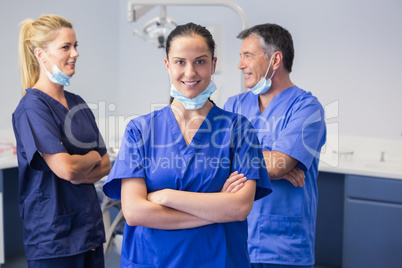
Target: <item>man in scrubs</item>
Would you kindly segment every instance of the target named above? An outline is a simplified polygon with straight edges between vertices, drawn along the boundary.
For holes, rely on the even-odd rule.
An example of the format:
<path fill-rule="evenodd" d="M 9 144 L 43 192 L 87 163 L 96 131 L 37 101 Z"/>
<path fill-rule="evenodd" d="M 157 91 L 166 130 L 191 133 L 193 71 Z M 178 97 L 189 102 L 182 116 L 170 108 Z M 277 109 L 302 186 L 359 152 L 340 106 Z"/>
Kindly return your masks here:
<path fill-rule="evenodd" d="M 273 190 L 272 194 L 265 198 L 255 202 L 252 211 L 248 217 L 249 231 L 248 246 L 252 267 L 314 267 L 314 250 L 316 215 L 318 194 L 316 181 L 318 173 L 318 167 L 320 151 L 325 142 L 326 134 L 324 111 L 317 98 L 310 93 L 296 86 L 290 79 L 294 54 L 293 39 L 288 31 L 280 26 L 273 24 L 265 24 L 252 27 L 241 32 L 237 37 L 243 40 L 240 53 L 241 58 L 238 67 L 244 75 L 245 85 L 250 91 L 229 98 L 224 107 L 226 110 L 244 115 L 250 120 L 258 133 Z"/>

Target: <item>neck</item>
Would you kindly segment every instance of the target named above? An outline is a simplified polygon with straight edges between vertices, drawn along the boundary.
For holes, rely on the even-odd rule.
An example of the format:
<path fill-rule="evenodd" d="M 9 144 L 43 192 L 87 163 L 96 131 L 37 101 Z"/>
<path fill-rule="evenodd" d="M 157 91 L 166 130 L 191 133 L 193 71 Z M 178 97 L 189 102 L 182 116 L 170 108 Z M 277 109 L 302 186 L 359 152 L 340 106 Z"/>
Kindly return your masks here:
<path fill-rule="evenodd" d="M 289 74 L 281 76 L 278 73 L 278 76 L 274 77 L 272 80 L 272 85 L 271 87 L 268 91 L 263 94 L 259 95 L 259 103 L 260 111 L 263 112 L 270 102 L 280 93 L 290 87 L 294 86 L 294 85 L 290 79 Z"/>
<path fill-rule="evenodd" d="M 53 98 L 57 100 L 63 99 L 64 97 L 64 87 L 60 85 L 52 83 L 51 84 L 53 85 L 37 83 L 34 85 L 34 89 L 35 88 L 42 91 Z"/>
<path fill-rule="evenodd" d="M 64 87 L 61 85 L 51 82 L 47 76 L 42 71 L 39 78 L 39 79 L 33 87 L 44 92 L 45 93 L 57 100 L 63 99 L 64 97 Z"/>
<path fill-rule="evenodd" d="M 180 121 L 184 120 L 185 121 L 194 120 L 195 117 L 204 118 L 205 118 L 211 109 L 212 108 L 212 104 L 208 99 L 202 108 L 195 110 L 188 110 L 184 108 L 183 104 L 179 101 L 175 99 L 174 99 L 172 103 L 171 102 L 171 107 L 175 116 L 178 121 L 180 120 Z"/>
<path fill-rule="evenodd" d="M 181 102 L 175 99 L 172 103 L 171 106 L 174 115 L 181 131 L 184 139 L 187 145 L 189 145 L 208 113 L 212 109 L 212 104 L 208 99 L 202 108 L 195 110 L 186 110 Z"/>
<path fill-rule="evenodd" d="M 64 93 L 64 88 L 62 85 L 56 84 L 50 81 L 47 76 L 43 77 L 41 76 L 37 82 L 33 87 L 45 93 L 62 104 L 62 105 L 68 109 L 69 109 Z"/>

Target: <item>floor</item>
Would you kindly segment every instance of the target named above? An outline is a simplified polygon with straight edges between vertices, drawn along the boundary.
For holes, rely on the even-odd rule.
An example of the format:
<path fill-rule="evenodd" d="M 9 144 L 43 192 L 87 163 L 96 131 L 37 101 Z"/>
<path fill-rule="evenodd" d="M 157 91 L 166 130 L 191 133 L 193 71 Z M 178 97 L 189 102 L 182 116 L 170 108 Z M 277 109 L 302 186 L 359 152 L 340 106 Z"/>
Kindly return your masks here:
<path fill-rule="evenodd" d="M 16 256 L 7 256 L 5 264 L 1 265 L 1 268 L 28 268 L 28 266 L 25 259 L 25 256 L 18 255 Z M 115 252 L 116 251 L 112 251 L 106 256 L 105 263 L 105 268 L 116 268 L 120 267 L 120 255 Z"/>
<path fill-rule="evenodd" d="M 28 268 L 26 261 L 24 256 L 18 256 L 14 257 L 10 257 L 4 265 L 1 265 L 1 268 Z M 105 268 L 116 268 L 120 267 L 120 255 L 115 252 L 116 251 L 111 251 L 106 258 L 105 263 Z M 315 265 L 315 268 L 339 268 L 339 267 L 320 265 Z"/>

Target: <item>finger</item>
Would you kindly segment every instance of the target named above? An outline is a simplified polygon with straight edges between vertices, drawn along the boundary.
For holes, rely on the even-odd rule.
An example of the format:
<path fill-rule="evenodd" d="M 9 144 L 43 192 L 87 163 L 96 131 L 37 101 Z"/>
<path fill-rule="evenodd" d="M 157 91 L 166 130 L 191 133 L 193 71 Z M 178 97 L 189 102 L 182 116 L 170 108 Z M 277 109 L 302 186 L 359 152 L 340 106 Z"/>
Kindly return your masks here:
<path fill-rule="evenodd" d="M 234 190 L 230 191 L 230 193 L 234 193 L 238 191 L 242 188 L 243 188 L 244 184 L 245 183 L 241 183 L 237 185 L 232 189 Z"/>
<path fill-rule="evenodd" d="M 240 178 L 232 183 L 227 187 L 227 192 L 233 192 L 233 191 L 239 184 L 243 184 L 247 179 L 246 177 L 241 177 L 243 178 Z"/>
<path fill-rule="evenodd" d="M 303 171 L 300 169 L 296 167 L 292 170 L 296 175 L 297 176 L 302 180 L 306 179 L 305 178 L 305 175 Z"/>
<path fill-rule="evenodd" d="M 291 176 L 289 180 L 293 185 L 294 187 L 298 187 L 298 184 L 296 180 L 292 177 Z"/>
<path fill-rule="evenodd" d="M 294 169 L 290 171 L 290 174 L 296 182 L 298 184 L 296 185 L 300 187 L 304 186 L 305 183 L 304 178 L 305 180 L 305 175 L 303 171 L 297 168 L 294 168 Z"/>
<path fill-rule="evenodd" d="M 236 172 L 235 172 L 231 174 L 227 180 L 228 181 L 232 182 L 238 179 L 239 178 L 243 177 L 245 175 L 241 173 L 239 174 Z"/>
<path fill-rule="evenodd" d="M 303 176 L 302 180 L 301 178 L 299 182 L 300 187 L 303 187 L 305 184 L 305 180 Z"/>
<path fill-rule="evenodd" d="M 303 171 L 300 175 L 299 173 L 297 177 L 296 175 L 297 182 L 298 180 L 299 187 L 303 187 L 305 183 L 305 175 Z"/>
<path fill-rule="evenodd" d="M 301 187 L 303 187 L 304 183 L 304 178 L 299 176 L 292 176 L 296 184 L 296 186 Z"/>
<path fill-rule="evenodd" d="M 244 177 L 244 174 L 237 174 L 237 170 L 236 172 L 233 172 L 225 182 L 223 187 L 222 188 L 221 192 L 226 192 L 228 191 L 228 187 L 233 183 L 240 179 Z M 229 189 L 229 190 L 230 191 L 233 188 Z"/>
<path fill-rule="evenodd" d="M 234 176 L 238 175 L 238 171 L 234 171 L 236 172 L 232 172 L 229 177 L 230 178 Z"/>
<path fill-rule="evenodd" d="M 284 180 L 285 179 L 291 183 L 294 187 L 298 187 L 298 184 L 295 179 L 292 175 L 290 171 L 289 173 L 286 174 L 286 176 L 284 176 Z"/>
<path fill-rule="evenodd" d="M 237 185 L 246 181 L 246 178 L 244 177 L 240 178 L 239 178 L 231 183 L 227 186 L 227 192 L 231 192 Z"/>
<path fill-rule="evenodd" d="M 225 184 L 229 185 L 230 184 L 231 184 L 240 179 L 244 177 L 244 174 L 237 174 L 231 175 L 233 174 L 233 172 L 227 180 L 226 180 Z"/>

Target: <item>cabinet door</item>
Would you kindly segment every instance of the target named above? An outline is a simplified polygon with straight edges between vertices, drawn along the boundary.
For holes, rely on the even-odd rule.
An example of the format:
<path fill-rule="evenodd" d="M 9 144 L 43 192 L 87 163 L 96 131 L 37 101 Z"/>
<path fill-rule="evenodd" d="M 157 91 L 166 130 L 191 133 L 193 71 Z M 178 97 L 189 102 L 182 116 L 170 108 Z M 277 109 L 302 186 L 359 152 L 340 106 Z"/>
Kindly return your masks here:
<path fill-rule="evenodd" d="M 343 267 L 347 268 L 362 267 L 368 268 L 373 267 L 402 268 L 402 204 L 366 200 L 347 197 L 345 205 L 345 216 L 343 256 Z"/>

